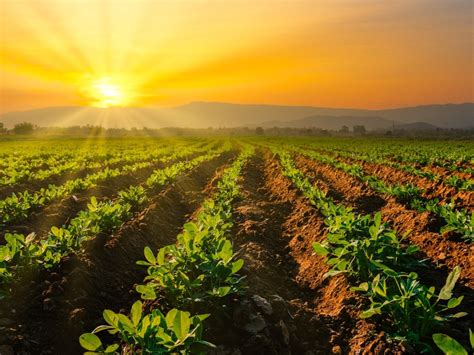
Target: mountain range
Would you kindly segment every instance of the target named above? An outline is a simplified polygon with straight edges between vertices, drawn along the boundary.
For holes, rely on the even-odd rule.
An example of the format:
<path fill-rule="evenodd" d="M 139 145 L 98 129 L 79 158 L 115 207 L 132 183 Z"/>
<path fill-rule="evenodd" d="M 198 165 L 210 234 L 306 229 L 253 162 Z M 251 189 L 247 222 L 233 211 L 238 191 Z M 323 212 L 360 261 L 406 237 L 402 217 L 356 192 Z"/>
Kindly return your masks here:
<path fill-rule="evenodd" d="M 210 102 L 195 102 L 170 108 L 146 107 L 101 108 L 72 106 L 68 107 L 55 107 L 11 112 L 0 115 L 0 120 L 8 129 L 17 123 L 29 122 L 42 127 L 60 127 L 94 125 L 100 125 L 107 128 L 139 128 L 188 127 L 192 128 L 223 127 L 296 127 L 315 127 L 334 130 L 345 126 L 364 125 L 368 130 L 381 129 L 389 129 L 393 127 L 415 129 L 456 128 L 474 128 L 474 103 L 432 105 L 380 110 L 310 107 L 312 106 L 290 106 L 237 104 Z"/>

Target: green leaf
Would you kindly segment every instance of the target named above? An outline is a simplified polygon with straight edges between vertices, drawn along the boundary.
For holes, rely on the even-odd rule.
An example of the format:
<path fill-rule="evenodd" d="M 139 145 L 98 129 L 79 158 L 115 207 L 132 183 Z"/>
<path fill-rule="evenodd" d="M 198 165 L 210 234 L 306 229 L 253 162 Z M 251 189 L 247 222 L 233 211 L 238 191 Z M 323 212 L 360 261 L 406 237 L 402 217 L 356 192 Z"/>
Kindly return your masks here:
<path fill-rule="evenodd" d="M 191 324 L 189 314 L 186 312 L 180 311 L 179 310 L 174 318 L 173 325 L 173 330 L 174 332 L 177 336 L 180 341 L 184 340 L 188 335 L 190 327 Z"/>
<path fill-rule="evenodd" d="M 359 284 L 359 286 L 355 287 L 351 287 L 351 291 L 356 291 L 367 292 L 368 290 L 368 283 L 366 282 Z"/>
<path fill-rule="evenodd" d="M 94 334 L 90 333 L 83 333 L 79 338 L 80 345 L 85 349 L 88 350 L 93 351 L 97 351 L 102 345 L 100 338 Z"/>
<path fill-rule="evenodd" d="M 158 253 L 157 258 L 158 265 L 163 265 L 165 260 L 165 253 L 167 249 L 168 248 L 164 247 L 160 249 Z"/>
<path fill-rule="evenodd" d="M 174 319 L 179 310 L 176 309 L 172 309 L 167 313 L 166 318 L 165 316 L 167 326 L 170 328 L 172 327 L 174 323 Z"/>
<path fill-rule="evenodd" d="M 372 316 L 377 314 L 381 314 L 381 310 L 377 308 L 378 309 L 369 309 L 360 313 L 360 318 L 364 319 L 372 317 Z"/>
<path fill-rule="evenodd" d="M 131 309 L 131 320 L 133 324 L 135 327 L 139 324 L 142 314 L 142 302 L 140 301 L 136 301 L 133 305 Z"/>
<path fill-rule="evenodd" d="M 149 247 L 145 247 L 144 250 L 144 255 L 147 261 L 151 264 L 156 264 L 156 260 L 153 252 Z"/>
<path fill-rule="evenodd" d="M 320 243 L 315 242 L 312 246 L 313 246 L 313 250 L 319 255 L 327 255 L 329 253 L 327 249 Z"/>
<path fill-rule="evenodd" d="M 398 275 L 398 273 L 392 269 L 385 265 L 379 262 L 372 260 L 371 263 L 372 264 L 383 271 L 386 275 L 393 277 L 397 277 Z"/>
<path fill-rule="evenodd" d="M 456 313 L 450 316 L 453 318 L 460 318 L 465 316 L 469 313 L 463 312 L 460 312 Z"/>
<path fill-rule="evenodd" d="M 106 322 L 111 325 L 115 327 L 117 327 L 117 316 L 113 311 L 109 310 L 104 310 L 103 313 L 103 317 Z"/>
<path fill-rule="evenodd" d="M 474 334 L 470 328 L 469 330 L 469 336 L 471 348 L 474 349 Z"/>
<path fill-rule="evenodd" d="M 109 353 L 113 353 L 119 348 L 119 344 L 111 344 L 113 345 L 109 345 L 105 350 L 106 355 L 107 354 Z"/>
<path fill-rule="evenodd" d="M 453 270 L 448 276 L 445 284 L 441 290 L 438 296 L 438 299 L 445 300 L 449 300 L 452 296 L 452 291 L 459 277 L 461 272 L 461 268 L 457 265 Z"/>
<path fill-rule="evenodd" d="M 223 297 L 227 295 L 230 292 L 231 288 L 230 286 L 226 286 L 224 287 L 220 287 L 217 289 L 217 293 L 219 297 Z"/>
<path fill-rule="evenodd" d="M 447 355 L 468 355 L 468 353 L 464 347 L 454 339 L 445 334 L 437 333 L 432 335 L 432 337 L 435 344 Z"/>
<path fill-rule="evenodd" d="M 461 304 L 462 300 L 463 300 L 463 296 L 461 296 L 457 298 L 451 298 L 448 302 L 447 307 L 450 308 L 454 308 Z"/>
<path fill-rule="evenodd" d="M 242 259 L 240 259 L 236 261 L 232 264 L 232 274 L 234 274 L 238 272 L 243 266 L 244 264 L 244 260 Z"/>
<path fill-rule="evenodd" d="M 143 300 L 154 300 L 157 298 L 156 294 L 154 290 L 151 286 L 143 285 L 137 285 L 136 287 L 136 291 L 140 293 Z"/>

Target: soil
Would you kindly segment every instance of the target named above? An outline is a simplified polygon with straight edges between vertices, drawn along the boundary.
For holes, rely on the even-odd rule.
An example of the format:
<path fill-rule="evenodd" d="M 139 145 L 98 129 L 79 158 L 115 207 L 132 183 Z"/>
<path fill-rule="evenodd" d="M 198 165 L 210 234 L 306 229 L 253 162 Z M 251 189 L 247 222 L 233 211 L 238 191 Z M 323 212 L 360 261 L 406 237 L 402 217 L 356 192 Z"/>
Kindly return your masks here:
<path fill-rule="evenodd" d="M 54 272 L 40 272 L 14 286 L 13 295 L 0 311 L 5 318 L 13 320 L 4 339 L 17 353 L 32 354 L 83 354 L 78 342 L 79 335 L 103 323 L 102 312 L 106 308 L 127 313 L 131 305 L 139 296 L 134 290 L 134 285 L 142 282 L 146 272 L 145 267 L 137 266 L 135 262 L 143 258 L 143 248 L 148 245 L 155 250 L 163 246 L 174 242 L 183 225 L 206 196 L 204 190 L 218 167 L 235 157 L 235 152 L 229 152 L 202 164 L 186 175 L 178 178 L 173 184 L 151 199 L 149 206 L 133 220 L 123 226 L 113 236 L 101 235 L 84 245 L 84 253 L 67 256 Z"/>
<path fill-rule="evenodd" d="M 12 193 L 16 193 L 24 191 L 28 191 L 29 193 L 33 193 L 43 188 L 46 188 L 50 185 L 60 185 L 69 180 L 77 179 L 86 177 L 87 175 L 97 173 L 105 168 L 105 166 L 98 168 L 86 168 L 75 171 L 67 172 L 59 174 L 51 175 L 47 179 L 41 180 L 35 180 L 23 181 L 16 184 L 10 186 L 0 187 L 0 199 L 8 198 Z M 108 168 L 113 169 L 120 168 L 131 163 L 120 162 L 108 165 L 107 166 Z"/>
<path fill-rule="evenodd" d="M 388 348 L 375 326 L 357 318 L 363 300 L 349 290 L 350 286 L 343 276 L 327 279 L 322 278 L 327 269 L 324 258 L 317 256 L 312 252 L 311 243 L 325 238 L 322 216 L 291 186 L 287 179 L 282 176 L 279 164 L 267 153 L 264 157 L 260 153 L 246 165 L 242 174 L 242 199 L 235 204 L 233 219 L 235 223 L 232 235 L 238 255 L 245 260 L 244 272 L 248 288 L 245 296 L 234 305 L 225 325 L 226 332 L 218 331 L 224 325 L 217 321 L 209 332 L 211 341 L 221 345 L 218 353 L 229 354 L 239 353 L 248 354 L 313 354 L 369 352 Z M 389 348 L 397 352 L 397 346 Z"/>
<path fill-rule="evenodd" d="M 342 171 L 325 164 L 319 163 L 299 155 L 296 160 L 298 167 L 316 181 L 325 182 L 329 187 L 327 189 L 332 190 L 334 196 L 340 196 L 339 202 L 354 206 L 359 213 L 381 212 L 384 220 L 390 223 L 395 230 L 401 235 L 409 232 L 406 238 L 409 242 L 419 246 L 423 256 L 428 258 L 437 267 L 451 269 L 458 265 L 462 268 L 461 282 L 470 288 L 474 288 L 474 245 L 461 241 L 452 240 L 447 237 L 431 231 L 432 221 L 428 212 L 421 213 L 411 210 L 399 203 L 393 198 L 377 194 L 366 185 L 357 179 Z"/>
<path fill-rule="evenodd" d="M 278 160 L 267 150 L 259 149 L 243 168 L 240 179 L 241 195 L 233 204 L 233 225 L 229 237 L 239 258 L 244 259 L 245 292 L 229 299 L 222 312 L 214 313 L 206 322 L 205 338 L 218 346 L 211 355 L 268 354 L 385 354 L 414 353 L 413 349 L 385 337 L 383 319 L 377 318 L 361 320 L 358 313 L 367 307 L 367 300 L 349 289 L 358 282 L 342 275 L 324 278 L 328 268 L 325 257 L 317 255 L 312 251 L 312 243 L 327 238 L 323 217 L 282 173 Z M 215 192 L 216 184 L 225 168 L 236 156 L 236 152 L 227 152 L 179 177 L 173 184 L 153 195 L 146 208 L 112 235 L 101 235 L 84 245 L 83 253 L 66 256 L 55 270 L 24 274 L 13 287 L 13 297 L 0 305 L 0 351 L 12 350 L 19 354 L 82 354 L 77 338 L 103 322 L 101 313 L 105 308 L 127 313 L 135 300 L 140 298 L 134 287 L 143 281 L 147 269 L 134 263 L 143 258 L 143 248 L 148 245 L 154 250 L 175 242 L 184 223 L 196 216 L 204 199 Z M 412 230 L 405 241 L 420 246 L 419 258 L 428 258 L 427 268 L 416 270 L 427 284 L 442 287 L 447 274 L 456 264 L 462 267 L 461 281 L 455 289 L 456 296 L 465 295 L 460 311 L 474 309 L 474 246 L 432 232 L 434 222 L 428 214 L 412 211 L 392 198 L 374 192 L 367 185 L 339 170 L 296 154 L 295 162 L 308 178 L 337 202 L 353 207 L 356 213 L 372 214 L 380 210 L 384 219 L 400 234 Z M 128 177 L 102 187 L 94 195 L 109 196 L 123 186 L 141 183 L 148 176 L 144 173 L 132 179 Z M 456 322 L 447 332 L 458 339 L 466 335 L 462 332 L 474 323 L 471 315 Z M 75 213 L 62 203 L 45 208 L 65 220 Z M 390 180 L 389 170 L 376 170 Z M 26 227 L 41 230 L 41 225 L 31 226 L 31 219 Z M 88 191 L 79 201 L 87 201 Z M 38 221 L 48 219 L 45 213 Z"/>
<path fill-rule="evenodd" d="M 78 191 L 63 199 L 51 203 L 44 207 L 32 211 L 27 220 L 14 224 L 8 224 L 4 230 L 0 231 L 0 240 L 3 239 L 4 233 L 10 232 L 20 233 L 26 235 L 33 232 L 41 239 L 45 237 L 50 230 L 52 226 L 59 226 L 67 224 L 70 220 L 76 216 L 79 211 L 86 209 L 91 197 L 95 197 L 99 201 L 116 197 L 118 191 L 125 189 L 132 185 L 133 186 L 143 185 L 154 170 L 163 168 L 174 164 L 183 158 L 178 160 L 172 161 L 166 163 L 158 162 L 148 167 L 142 168 L 128 174 L 110 178 L 105 181 L 98 182 L 95 186 L 82 191 Z M 199 155 L 195 154 L 193 157 Z"/>
<path fill-rule="evenodd" d="M 374 176 L 389 184 L 402 184 L 404 185 L 411 184 L 425 191 L 422 195 L 427 200 L 438 199 L 443 203 L 450 203 L 452 200 L 455 204 L 456 208 L 465 209 L 471 212 L 474 208 L 474 192 L 470 191 L 459 190 L 456 188 L 440 182 L 434 182 L 424 178 L 388 166 L 365 162 L 354 159 L 346 158 L 339 158 L 339 160 L 349 163 L 357 163 L 362 167 L 366 174 Z"/>

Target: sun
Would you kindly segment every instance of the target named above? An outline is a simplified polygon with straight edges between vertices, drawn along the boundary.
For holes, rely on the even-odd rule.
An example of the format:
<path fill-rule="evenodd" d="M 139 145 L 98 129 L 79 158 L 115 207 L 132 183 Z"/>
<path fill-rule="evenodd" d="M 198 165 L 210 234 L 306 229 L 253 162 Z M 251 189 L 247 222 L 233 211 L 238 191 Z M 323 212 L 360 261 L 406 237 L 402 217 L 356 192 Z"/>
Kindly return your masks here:
<path fill-rule="evenodd" d="M 93 104 L 96 106 L 106 108 L 116 106 L 122 106 L 126 104 L 126 97 L 123 89 L 118 82 L 113 82 L 115 81 L 108 77 L 104 77 L 95 80 L 91 83 L 90 92 L 90 97 L 94 100 Z"/>
<path fill-rule="evenodd" d="M 104 108 L 117 107 L 117 106 L 121 107 L 130 105 L 134 97 L 131 83 L 119 77 L 106 76 L 94 77 L 89 76 L 80 82 L 79 85 L 81 95 L 89 106 L 99 107 Z"/>

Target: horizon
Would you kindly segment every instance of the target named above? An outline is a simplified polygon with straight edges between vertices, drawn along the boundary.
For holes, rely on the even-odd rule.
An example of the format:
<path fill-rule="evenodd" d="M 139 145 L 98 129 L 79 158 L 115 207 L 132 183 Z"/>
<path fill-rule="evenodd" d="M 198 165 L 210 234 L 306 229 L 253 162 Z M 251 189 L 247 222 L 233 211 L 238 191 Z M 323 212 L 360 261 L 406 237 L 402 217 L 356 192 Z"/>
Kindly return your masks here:
<path fill-rule="evenodd" d="M 373 108 L 341 107 L 332 107 L 313 105 L 287 104 L 257 103 L 244 103 L 217 101 L 191 101 L 172 106 L 149 105 L 145 106 L 121 106 L 101 107 L 86 105 L 70 105 L 48 106 L 0 112 L 0 116 L 6 115 L 12 113 L 26 112 L 30 111 L 66 108 L 97 109 L 106 111 L 110 110 L 131 109 L 173 109 L 187 106 L 195 104 L 217 104 L 239 106 L 260 106 L 281 107 L 308 108 L 336 110 L 349 110 L 372 111 L 384 111 L 427 107 L 436 106 L 441 106 L 474 105 L 474 101 L 459 102 L 431 103 L 409 106 L 398 106 L 383 108 Z"/>
<path fill-rule="evenodd" d="M 138 0 L 133 2 L 89 1 L 85 7 L 83 1 L 28 0 L 20 2 L 2 2 L 0 12 L 3 25 L 0 30 L 0 114 L 51 107 L 77 106 L 86 107 L 174 107 L 197 102 L 214 102 L 247 105 L 267 105 L 378 110 L 452 103 L 474 103 L 472 55 L 472 3 L 468 1 L 402 1 L 395 3 L 370 0 L 362 2 L 321 1 L 301 1 L 289 3 L 269 0 L 255 4 L 242 0 L 229 3 L 210 0 L 185 2 Z"/>

